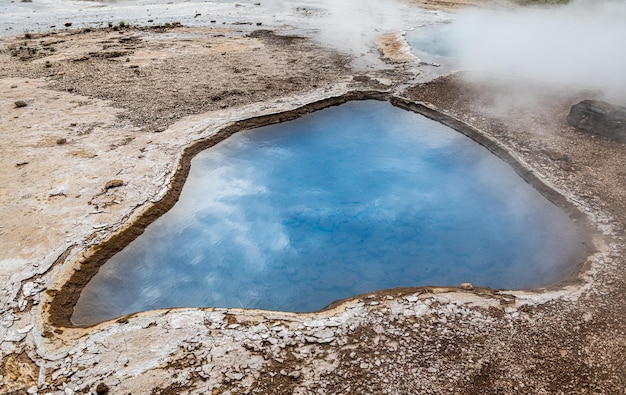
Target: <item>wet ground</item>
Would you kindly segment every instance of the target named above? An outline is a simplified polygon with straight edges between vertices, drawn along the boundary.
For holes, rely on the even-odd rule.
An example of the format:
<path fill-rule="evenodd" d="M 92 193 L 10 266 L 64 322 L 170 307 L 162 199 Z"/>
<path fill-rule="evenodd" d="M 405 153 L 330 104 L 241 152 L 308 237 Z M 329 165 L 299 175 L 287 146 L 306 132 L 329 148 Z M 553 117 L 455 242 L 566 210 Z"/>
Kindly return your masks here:
<path fill-rule="evenodd" d="M 626 155 L 623 145 L 576 131 L 564 121 L 571 104 L 596 94 L 564 87 L 522 83 L 517 97 L 536 99 L 512 101 L 510 81 L 476 79 L 472 74 L 460 74 L 416 85 L 413 65 L 381 62 L 374 46 L 356 71 L 349 56 L 311 40 L 230 26 L 204 28 L 110 28 L 49 33 L 19 31 L 0 41 L 1 186 L 0 278 L 4 285 L 0 298 L 1 334 L 0 391 L 6 393 L 299 393 L 378 393 L 619 394 L 626 388 L 626 325 L 624 245 L 626 214 L 623 165 Z M 117 231 L 137 232 L 130 224 L 142 214 L 159 215 L 153 204 L 181 184 L 189 156 L 206 141 L 252 125 L 259 120 L 276 122 L 291 115 L 274 116 L 327 98 L 326 105 L 344 100 L 335 98 L 354 90 L 390 91 L 413 100 L 433 103 L 441 111 L 430 114 L 458 127 L 469 125 L 476 137 L 503 150 L 540 185 L 550 185 L 582 213 L 593 229 L 593 252 L 575 279 L 546 289 L 524 292 L 482 289 L 401 289 L 358 297 L 322 312 L 304 315 L 235 310 L 182 310 L 149 312 L 88 328 L 73 328 L 59 315 L 60 295 L 72 295 L 73 280 L 90 271 L 88 256 L 102 254 L 97 246 Z M 238 120 L 266 116 L 247 123 Z"/>

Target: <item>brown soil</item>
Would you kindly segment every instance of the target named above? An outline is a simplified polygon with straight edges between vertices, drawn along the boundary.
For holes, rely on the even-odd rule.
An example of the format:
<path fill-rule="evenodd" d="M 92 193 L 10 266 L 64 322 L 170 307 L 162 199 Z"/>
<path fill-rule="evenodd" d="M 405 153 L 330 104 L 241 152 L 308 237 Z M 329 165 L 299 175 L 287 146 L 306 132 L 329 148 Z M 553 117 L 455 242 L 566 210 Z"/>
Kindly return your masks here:
<path fill-rule="evenodd" d="M 261 30 L 245 35 L 225 29 L 180 27 L 171 29 L 157 28 L 140 28 L 89 30 L 58 33 L 28 34 L 23 39 L 7 44 L 1 55 L 0 76 L 5 77 L 17 76 L 34 78 L 47 77 L 49 88 L 111 101 L 115 106 L 126 110 L 122 116 L 147 131 L 160 131 L 184 116 L 252 102 L 258 102 L 323 85 L 346 73 L 348 58 L 315 46 L 311 41 L 298 37 L 276 35 L 270 31 Z M 180 35 L 181 39 L 173 40 L 168 34 Z"/>

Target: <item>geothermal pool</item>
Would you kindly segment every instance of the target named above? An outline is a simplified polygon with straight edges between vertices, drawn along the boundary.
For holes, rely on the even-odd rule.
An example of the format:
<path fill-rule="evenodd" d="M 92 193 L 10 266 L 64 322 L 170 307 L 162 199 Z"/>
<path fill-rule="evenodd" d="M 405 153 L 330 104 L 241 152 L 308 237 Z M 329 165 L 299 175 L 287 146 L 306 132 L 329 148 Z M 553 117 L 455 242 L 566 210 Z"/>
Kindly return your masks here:
<path fill-rule="evenodd" d="M 360 101 L 322 110 L 293 121 L 238 133 L 195 157 L 178 204 L 147 228 L 146 232 L 107 262 L 84 289 L 71 317 L 74 324 L 87 325 L 139 311 L 170 307 L 237 307 L 300 312 L 316 311 L 336 300 L 368 292 L 402 286 L 442 285 L 455 286 L 467 281 L 479 286 L 514 289 L 546 285 L 566 277 L 585 252 L 569 217 L 520 178 L 507 164 L 464 135 L 415 113 L 396 108 L 386 102 Z"/>
<path fill-rule="evenodd" d="M 449 58 L 454 56 L 454 43 L 452 39 L 454 30 L 451 23 L 433 23 L 421 27 L 410 30 L 406 32 L 406 39 L 412 49 L 413 53 L 419 57 L 430 56 L 441 58 Z"/>

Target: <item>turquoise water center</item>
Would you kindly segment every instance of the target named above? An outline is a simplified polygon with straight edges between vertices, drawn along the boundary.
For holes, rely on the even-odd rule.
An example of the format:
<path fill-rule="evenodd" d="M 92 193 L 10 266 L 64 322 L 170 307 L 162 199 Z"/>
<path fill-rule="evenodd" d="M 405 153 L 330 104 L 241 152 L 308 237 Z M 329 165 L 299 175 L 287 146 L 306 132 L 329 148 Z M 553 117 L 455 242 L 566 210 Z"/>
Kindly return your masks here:
<path fill-rule="evenodd" d="M 356 101 L 318 111 L 292 121 L 241 132 L 198 154 L 192 161 L 190 173 L 176 206 L 146 228 L 144 233 L 105 263 L 83 290 L 71 320 L 77 325 L 91 324 L 135 312 L 170 307 L 230 307 L 302 312 L 316 311 L 337 300 L 377 290 L 430 285 L 457 286 L 464 281 L 485 287 L 515 289 L 548 285 L 568 276 L 585 252 L 571 219 L 521 178 L 506 163 L 463 134 L 419 115 L 379 101 Z"/>

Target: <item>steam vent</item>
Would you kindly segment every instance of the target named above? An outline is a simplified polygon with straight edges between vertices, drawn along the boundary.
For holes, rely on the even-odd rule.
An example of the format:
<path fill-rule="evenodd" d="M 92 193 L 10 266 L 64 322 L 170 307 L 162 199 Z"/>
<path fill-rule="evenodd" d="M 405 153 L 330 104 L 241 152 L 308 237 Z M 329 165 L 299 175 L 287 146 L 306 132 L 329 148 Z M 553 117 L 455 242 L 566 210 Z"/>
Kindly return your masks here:
<path fill-rule="evenodd" d="M 622 1 L 455 0 L 265 1 L 230 0 L 60 1 L 37 0 L 0 3 L 0 367 L 0 394 L 200 394 L 223 395 L 254 394 L 626 394 L 626 172 L 626 59 L 622 50 L 626 33 L 626 8 Z"/>

